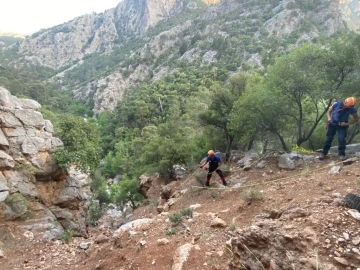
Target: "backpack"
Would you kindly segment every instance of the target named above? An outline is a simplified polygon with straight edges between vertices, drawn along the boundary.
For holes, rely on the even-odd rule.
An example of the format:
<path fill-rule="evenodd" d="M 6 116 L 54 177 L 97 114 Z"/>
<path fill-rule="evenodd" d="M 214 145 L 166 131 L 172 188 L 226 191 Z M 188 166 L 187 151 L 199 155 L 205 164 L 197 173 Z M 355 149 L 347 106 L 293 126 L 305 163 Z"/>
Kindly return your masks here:
<path fill-rule="evenodd" d="M 342 113 L 345 108 L 344 107 L 344 103 L 341 101 L 337 101 L 333 106 L 333 111 L 331 117 L 333 121 L 333 122 L 337 123 L 340 122 L 341 118 L 343 115 Z"/>

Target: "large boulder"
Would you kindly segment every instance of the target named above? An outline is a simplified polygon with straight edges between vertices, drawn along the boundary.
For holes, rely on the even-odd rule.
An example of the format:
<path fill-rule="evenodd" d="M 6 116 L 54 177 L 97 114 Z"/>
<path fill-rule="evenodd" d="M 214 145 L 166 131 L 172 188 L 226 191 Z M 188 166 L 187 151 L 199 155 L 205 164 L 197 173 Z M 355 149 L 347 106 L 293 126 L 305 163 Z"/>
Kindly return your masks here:
<path fill-rule="evenodd" d="M 246 164 L 248 167 L 248 164 L 254 161 L 259 158 L 259 154 L 254 150 L 252 149 L 248 151 L 243 158 L 238 161 L 237 164 L 240 167 L 244 167 Z"/>
<path fill-rule="evenodd" d="M 54 129 L 52 123 L 48 120 L 44 120 L 42 115 L 38 110 L 41 106 L 35 101 L 27 99 L 20 99 L 11 95 L 9 91 L 0 86 L 0 222 L 21 218 L 23 222 L 23 228 L 34 232 L 39 232 L 47 239 L 56 239 L 66 230 L 73 230 L 77 235 L 85 234 L 85 222 L 87 218 L 86 195 L 81 188 L 87 184 L 81 183 L 79 179 L 58 167 L 53 155 L 57 148 L 63 146 L 62 140 L 54 136 Z"/>

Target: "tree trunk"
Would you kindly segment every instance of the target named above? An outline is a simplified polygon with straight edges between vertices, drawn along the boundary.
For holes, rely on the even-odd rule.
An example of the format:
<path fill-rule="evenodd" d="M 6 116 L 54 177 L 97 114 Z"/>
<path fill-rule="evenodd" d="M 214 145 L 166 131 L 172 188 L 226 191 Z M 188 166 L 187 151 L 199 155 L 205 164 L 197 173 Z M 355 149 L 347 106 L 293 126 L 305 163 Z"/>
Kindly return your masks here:
<path fill-rule="evenodd" d="M 231 152 L 232 144 L 234 139 L 234 135 L 228 135 L 227 138 L 227 145 L 225 155 L 225 161 L 229 161 Z"/>
<path fill-rule="evenodd" d="M 253 147 L 254 142 L 257 134 L 258 132 L 258 127 L 251 136 L 250 136 L 247 149 L 248 151 L 252 149 Z"/>
<path fill-rule="evenodd" d="M 289 150 L 287 146 L 283 137 L 278 133 L 275 134 L 278 136 L 278 137 L 281 143 L 282 147 L 285 152 L 288 152 Z"/>

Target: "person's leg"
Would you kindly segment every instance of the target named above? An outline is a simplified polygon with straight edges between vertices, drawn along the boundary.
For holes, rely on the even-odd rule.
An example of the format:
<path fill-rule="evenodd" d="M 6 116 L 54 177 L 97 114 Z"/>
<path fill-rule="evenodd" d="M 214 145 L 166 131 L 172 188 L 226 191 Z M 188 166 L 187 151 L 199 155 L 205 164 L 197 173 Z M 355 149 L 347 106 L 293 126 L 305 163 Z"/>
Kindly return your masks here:
<path fill-rule="evenodd" d="M 220 177 L 224 186 L 227 186 L 227 183 L 221 170 L 219 169 L 216 170 L 217 173 Z"/>
<path fill-rule="evenodd" d="M 347 129 L 349 128 L 340 126 L 337 128 L 338 136 L 338 153 L 340 157 L 345 157 L 346 141 L 347 133 Z"/>
<path fill-rule="evenodd" d="M 212 170 L 209 169 L 206 180 L 205 186 L 209 187 L 210 185 L 210 179 L 212 175 Z"/>
<path fill-rule="evenodd" d="M 332 142 L 337 130 L 337 126 L 331 125 L 331 123 L 328 127 L 326 135 L 326 140 L 324 144 L 323 151 L 322 150 L 323 155 L 327 155 L 332 143 Z"/>

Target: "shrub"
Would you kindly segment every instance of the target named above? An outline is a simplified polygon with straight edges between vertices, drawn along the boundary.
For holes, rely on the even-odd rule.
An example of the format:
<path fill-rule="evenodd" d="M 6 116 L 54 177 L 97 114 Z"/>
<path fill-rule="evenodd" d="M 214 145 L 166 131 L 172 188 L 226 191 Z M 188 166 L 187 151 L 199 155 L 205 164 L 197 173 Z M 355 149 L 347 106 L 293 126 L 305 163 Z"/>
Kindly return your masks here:
<path fill-rule="evenodd" d="M 252 201 L 259 201 L 263 200 L 263 195 L 260 191 L 253 189 L 247 189 L 242 192 L 241 195 L 245 200 Z"/>
<path fill-rule="evenodd" d="M 67 244 L 69 243 L 75 233 L 73 230 L 65 230 L 63 234 L 62 234 L 60 238 L 61 240 L 62 241 Z"/>
<path fill-rule="evenodd" d="M 103 213 L 103 209 L 99 201 L 97 200 L 90 199 L 89 209 L 88 211 L 90 222 L 93 225 L 95 225 L 100 218 L 102 217 Z"/>
<path fill-rule="evenodd" d="M 192 217 L 193 211 L 193 209 L 189 208 L 188 208 L 180 210 L 178 213 L 175 213 L 169 216 L 169 220 L 176 226 L 181 222 L 183 217 Z"/>

